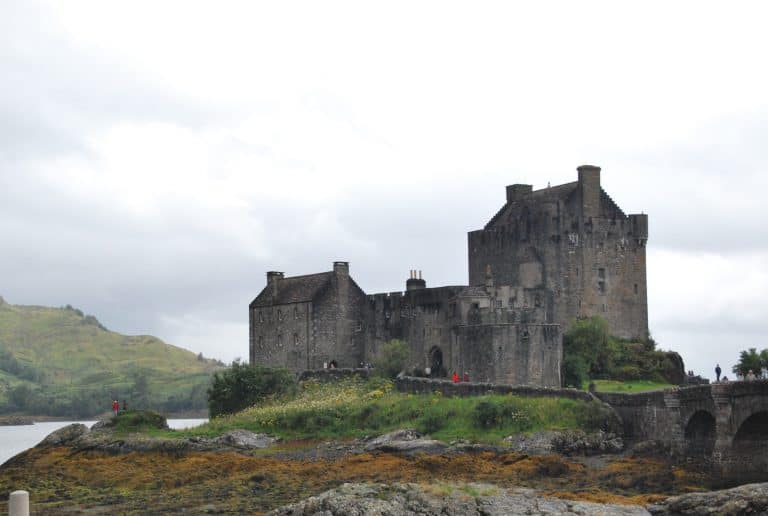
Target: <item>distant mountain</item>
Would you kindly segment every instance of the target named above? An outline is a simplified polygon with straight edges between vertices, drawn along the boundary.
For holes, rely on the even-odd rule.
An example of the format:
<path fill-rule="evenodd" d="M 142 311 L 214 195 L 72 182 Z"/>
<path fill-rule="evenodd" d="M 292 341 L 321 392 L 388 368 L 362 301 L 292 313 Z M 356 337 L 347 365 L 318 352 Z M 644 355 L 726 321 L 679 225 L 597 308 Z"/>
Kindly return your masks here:
<path fill-rule="evenodd" d="M 177 411 L 206 408 L 206 390 L 213 372 L 223 367 L 222 363 L 165 343 L 153 336 L 126 336 L 107 330 L 96 318 L 70 306 L 60 308 L 12 305 L 0 298 L 0 413 L 15 412 L 83 417 L 91 416 L 109 410 L 113 399 L 127 400 L 129 406 L 154 408 L 167 411 Z"/>

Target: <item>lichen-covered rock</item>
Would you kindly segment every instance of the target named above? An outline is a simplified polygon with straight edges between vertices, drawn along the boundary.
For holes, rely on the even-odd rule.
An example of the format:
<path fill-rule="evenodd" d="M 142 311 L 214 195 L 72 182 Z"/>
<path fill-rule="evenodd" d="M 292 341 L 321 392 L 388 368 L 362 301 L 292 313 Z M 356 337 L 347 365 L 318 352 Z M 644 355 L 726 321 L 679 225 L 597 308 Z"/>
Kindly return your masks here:
<path fill-rule="evenodd" d="M 374 438 L 365 443 L 364 448 L 365 451 L 372 451 L 412 453 L 439 453 L 449 448 L 446 444 L 439 441 L 427 438 L 417 431 L 413 429 L 400 429 Z"/>
<path fill-rule="evenodd" d="M 599 504 L 552 498 L 539 497 L 533 489 L 518 488 L 507 490 L 484 484 L 449 485 L 445 484 L 434 485 L 398 484 L 393 485 L 375 484 L 344 484 L 339 487 L 295 504 L 285 506 L 268 513 L 276 516 L 281 515 L 349 515 L 384 514 L 393 516 L 408 515 L 481 515 L 485 516 L 504 515 L 570 515 L 649 516 L 648 512 L 640 506 Z"/>
<path fill-rule="evenodd" d="M 727 516 L 734 516 L 768 514 L 768 483 L 759 483 L 757 484 L 748 484 L 727 490 L 699 493 L 693 493 L 672 497 L 648 507 L 649 511 L 655 516 L 704 516 L 708 515 Z"/>
<path fill-rule="evenodd" d="M 552 447 L 554 451 L 567 455 L 590 455 L 620 453 L 624 447 L 623 439 L 612 433 L 600 431 L 588 434 L 580 430 L 560 432 L 552 438 Z"/>
<path fill-rule="evenodd" d="M 211 440 L 212 443 L 247 449 L 259 449 L 268 447 L 278 440 L 266 434 L 258 434 L 242 429 L 237 429 L 226 433 Z"/>
<path fill-rule="evenodd" d="M 583 455 L 612 454 L 623 452 L 624 444 L 623 439 L 612 433 L 600 431 L 589 433 L 579 430 L 571 431 L 544 431 L 536 432 L 530 435 L 520 434 L 508 436 L 503 440 L 508 444 L 510 449 L 514 451 L 536 455 L 552 453 L 560 453 L 566 455 Z"/>
<path fill-rule="evenodd" d="M 60 446 L 72 444 L 88 434 L 89 430 L 86 425 L 79 423 L 73 423 L 57 430 L 48 435 L 44 440 L 40 442 L 38 446 Z"/>

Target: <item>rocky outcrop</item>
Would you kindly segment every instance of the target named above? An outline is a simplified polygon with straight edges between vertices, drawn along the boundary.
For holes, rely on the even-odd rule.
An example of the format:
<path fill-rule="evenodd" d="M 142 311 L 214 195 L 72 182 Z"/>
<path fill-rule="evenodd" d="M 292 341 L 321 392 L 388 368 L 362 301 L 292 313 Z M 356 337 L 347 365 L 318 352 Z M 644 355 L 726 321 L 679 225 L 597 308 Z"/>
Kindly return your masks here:
<path fill-rule="evenodd" d="M 439 453 L 449 448 L 445 443 L 435 440 L 427 438 L 417 431 L 413 429 L 401 429 L 377 437 L 369 440 L 364 444 L 364 450 L 370 452 L 375 451 L 401 453 Z"/>
<path fill-rule="evenodd" d="M 507 437 L 503 440 L 509 444 L 510 449 L 514 451 L 536 455 L 550 453 L 560 453 L 566 455 L 591 455 L 620 453 L 624 447 L 623 439 L 612 433 L 600 431 L 592 433 L 586 433 L 579 430 L 573 431 L 544 431 L 536 432 L 530 435 L 518 434 Z"/>
<path fill-rule="evenodd" d="M 85 436 L 89 434 L 89 430 L 86 425 L 79 423 L 73 423 L 57 430 L 51 433 L 37 445 L 38 447 L 70 445 L 80 440 Z"/>
<path fill-rule="evenodd" d="M 703 516 L 709 515 L 726 516 L 734 516 L 768 514 L 768 483 L 761 483 L 757 484 L 747 484 L 735 488 L 713 492 L 695 493 L 672 497 L 662 502 L 648 507 L 649 512 L 655 516 Z"/>
<path fill-rule="evenodd" d="M 274 516 L 283 515 L 321 515 L 330 514 L 343 515 L 386 514 L 392 516 L 419 514 L 424 515 L 481 515 L 485 516 L 504 515 L 567 515 L 648 516 L 648 512 L 641 506 L 598 504 L 537 496 L 536 490 L 522 488 L 502 489 L 487 484 L 439 485 L 396 484 L 391 486 L 382 484 L 348 484 L 294 504 L 285 506 L 268 513 Z"/>

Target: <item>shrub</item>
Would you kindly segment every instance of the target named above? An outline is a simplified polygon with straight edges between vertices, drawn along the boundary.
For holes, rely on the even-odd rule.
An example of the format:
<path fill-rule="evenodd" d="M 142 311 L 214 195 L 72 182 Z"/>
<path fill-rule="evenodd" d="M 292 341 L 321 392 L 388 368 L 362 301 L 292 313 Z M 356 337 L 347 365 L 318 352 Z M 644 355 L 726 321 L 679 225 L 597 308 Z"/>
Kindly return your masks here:
<path fill-rule="evenodd" d="M 295 392 L 297 385 L 294 375 L 284 368 L 272 368 L 259 365 L 240 364 L 236 359 L 228 369 L 214 374 L 212 383 L 207 392 L 210 417 L 234 413 L 263 401 L 268 398 Z"/>
<path fill-rule="evenodd" d="M 409 356 L 410 352 L 406 343 L 398 339 L 394 339 L 383 345 L 378 357 L 374 364 L 376 369 L 380 375 L 390 378 L 394 378 L 404 369 Z"/>

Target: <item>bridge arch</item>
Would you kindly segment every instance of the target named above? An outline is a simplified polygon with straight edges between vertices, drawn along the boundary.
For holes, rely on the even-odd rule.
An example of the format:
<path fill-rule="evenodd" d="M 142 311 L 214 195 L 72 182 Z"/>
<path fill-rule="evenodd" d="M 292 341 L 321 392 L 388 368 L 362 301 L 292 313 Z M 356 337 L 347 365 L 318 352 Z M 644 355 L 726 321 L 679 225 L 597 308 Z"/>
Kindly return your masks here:
<path fill-rule="evenodd" d="M 745 419 L 738 428 L 733 439 L 733 446 L 735 450 L 742 452 L 759 452 L 764 453 L 768 452 L 768 410 L 763 410 L 753 414 Z"/>
<path fill-rule="evenodd" d="M 684 429 L 684 437 L 686 454 L 691 455 L 708 457 L 712 455 L 717 437 L 716 426 L 716 419 L 709 411 L 703 410 L 698 410 L 689 418 Z"/>

